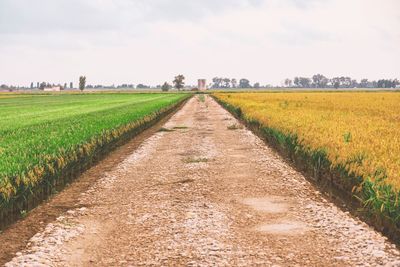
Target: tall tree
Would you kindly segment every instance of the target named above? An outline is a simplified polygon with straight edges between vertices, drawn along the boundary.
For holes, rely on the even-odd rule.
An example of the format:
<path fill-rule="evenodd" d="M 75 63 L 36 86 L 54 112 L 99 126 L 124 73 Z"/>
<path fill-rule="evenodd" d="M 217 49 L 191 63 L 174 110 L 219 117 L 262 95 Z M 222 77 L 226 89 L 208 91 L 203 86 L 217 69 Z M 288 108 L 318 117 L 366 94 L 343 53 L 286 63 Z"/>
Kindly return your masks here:
<path fill-rule="evenodd" d="M 239 87 L 242 88 L 251 88 L 250 81 L 247 79 L 244 78 L 240 79 L 239 83 Z"/>
<path fill-rule="evenodd" d="M 365 79 L 361 79 L 360 83 L 360 87 L 365 88 L 367 88 L 369 83 L 368 79 L 364 78 Z"/>
<path fill-rule="evenodd" d="M 223 78 L 215 77 L 212 79 L 213 84 L 212 87 L 215 88 L 222 88 L 222 86 Z"/>
<path fill-rule="evenodd" d="M 40 82 L 39 89 L 44 90 L 45 89 L 47 85 L 46 82 L 42 82 L 41 84 Z"/>
<path fill-rule="evenodd" d="M 30 88 L 33 89 L 34 85 L 34 84 L 35 83 L 31 82 Z"/>
<path fill-rule="evenodd" d="M 170 87 L 170 85 L 166 82 L 161 86 L 161 90 L 165 92 L 169 91 Z"/>
<path fill-rule="evenodd" d="M 174 87 L 179 91 L 183 88 L 185 84 L 184 79 L 185 81 L 185 77 L 183 75 L 180 75 L 176 76 L 173 82 L 174 83 Z"/>
<path fill-rule="evenodd" d="M 393 80 L 393 88 L 397 88 L 398 85 L 399 87 L 400 83 L 400 82 L 397 78 Z"/>
<path fill-rule="evenodd" d="M 228 78 L 224 78 L 223 80 L 224 84 L 224 88 L 229 88 L 231 83 L 231 80 Z"/>
<path fill-rule="evenodd" d="M 70 89 L 73 89 L 73 82 L 70 82 Z"/>
<path fill-rule="evenodd" d="M 236 88 L 237 86 L 237 80 L 234 78 L 231 79 L 232 88 Z"/>
<path fill-rule="evenodd" d="M 286 87 L 291 87 L 293 82 L 292 81 L 291 79 L 285 79 L 284 83 Z"/>
<path fill-rule="evenodd" d="M 80 76 L 79 79 L 79 88 L 82 92 L 85 88 L 86 86 L 86 77 L 84 76 Z"/>
<path fill-rule="evenodd" d="M 295 77 L 294 80 L 294 85 L 297 87 L 301 87 L 300 78 L 299 77 Z"/>
<path fill-rule="evenodd" d="M 341 85 L 341 81 L 340 77 L 332 77 L 334 78 L 330 79 L 330 82 L 335 89 L 338 89 Z"/>
<path fill-rule="evenodd" d="M 311 79 L 306 77 L 299 77 L 299 83 L 301 87 L 306 88 L 310 88 L 311 83 Z"/>
<path fill-rule="evenodd" d="M 323 75 L 321 74 L 317 74 L 312 77 L 314 87 L 319 88 L 325 88 L 328 83 L 328 79 Z"/>

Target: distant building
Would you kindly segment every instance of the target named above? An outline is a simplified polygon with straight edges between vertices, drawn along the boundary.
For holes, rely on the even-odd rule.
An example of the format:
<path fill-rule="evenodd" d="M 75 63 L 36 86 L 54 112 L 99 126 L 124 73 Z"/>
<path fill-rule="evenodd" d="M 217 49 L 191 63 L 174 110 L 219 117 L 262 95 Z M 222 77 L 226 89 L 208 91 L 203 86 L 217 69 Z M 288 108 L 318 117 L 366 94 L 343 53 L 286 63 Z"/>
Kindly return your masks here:
<path fill-rule="evenodd" d="M 44 88 L 44 91 L 51 92 L 58 92 L 64 89 L 63 88 L 62 86 L 52 86 L 54 87 L 50 87 Z"/>
<path fill-rule="evenodd" d="M 200 91 L 204 91 L 207 90 L 206 79 L 199 79 L 198 82 L 198 88 Z"/>

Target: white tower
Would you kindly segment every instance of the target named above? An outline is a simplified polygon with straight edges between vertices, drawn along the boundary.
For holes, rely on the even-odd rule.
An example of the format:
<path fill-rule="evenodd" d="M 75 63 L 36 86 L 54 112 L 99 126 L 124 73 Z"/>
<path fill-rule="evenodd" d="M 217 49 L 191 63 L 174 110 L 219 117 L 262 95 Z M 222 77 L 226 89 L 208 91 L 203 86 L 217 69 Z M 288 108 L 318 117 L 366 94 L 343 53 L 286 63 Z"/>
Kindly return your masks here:
<path fill-rule="evenodd" d="M 204 91 L 207 90 L 206 79 L 199 79 L 198 82 L 198 88 L 200 91 Z"/>

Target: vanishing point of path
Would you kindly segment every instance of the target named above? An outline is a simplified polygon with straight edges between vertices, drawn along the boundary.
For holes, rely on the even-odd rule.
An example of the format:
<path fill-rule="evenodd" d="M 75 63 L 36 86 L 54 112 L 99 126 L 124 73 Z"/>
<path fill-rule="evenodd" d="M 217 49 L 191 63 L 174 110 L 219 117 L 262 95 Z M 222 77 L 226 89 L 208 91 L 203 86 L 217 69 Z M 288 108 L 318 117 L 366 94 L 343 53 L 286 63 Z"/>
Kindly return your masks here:
<path fill-rule="evenodd" d="M 6 266 L 130 266 L 380 266 L 400 266 L 400 254 L 396 247 L 375 231 L 325 199 L 302 175 L 294 170 L 252 133 L 242 128 L 234 118 L 209 97 L 203 102 L 195 96 L 164 125 L 164 129 L 150 137 L 118 164 L 102 174 L 94 185 L 77 199 L 77 208 L 68 211 L 31 239 L 26 249 L 20 252 Z"/>

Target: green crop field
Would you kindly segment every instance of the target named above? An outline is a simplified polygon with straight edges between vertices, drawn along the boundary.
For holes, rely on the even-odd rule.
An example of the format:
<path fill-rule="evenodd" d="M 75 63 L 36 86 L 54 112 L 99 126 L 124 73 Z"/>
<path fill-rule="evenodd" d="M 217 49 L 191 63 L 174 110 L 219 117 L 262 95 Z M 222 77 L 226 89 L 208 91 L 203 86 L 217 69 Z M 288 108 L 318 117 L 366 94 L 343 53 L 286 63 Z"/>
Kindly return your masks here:
<path fill-rule="evenodd" d="M 0 208 L 8 205 L 17 199 L 26 198 L 33 194 L 33 189 L 47 185 L 51 186 L 57 183 L 56 179 L 66 170 L 70 170 L 81 164 L 91 160 L 99 150 L 116 141 L 160 115 L 164 111 L 187 97 L 185 94 L 74 94 L 42 95 L 5 95 L 0 98 Z"/>

